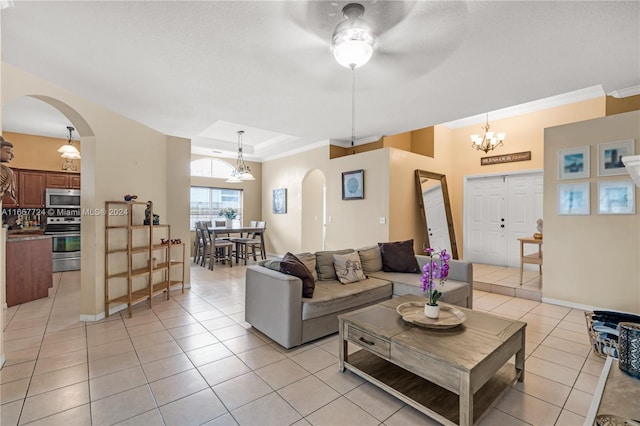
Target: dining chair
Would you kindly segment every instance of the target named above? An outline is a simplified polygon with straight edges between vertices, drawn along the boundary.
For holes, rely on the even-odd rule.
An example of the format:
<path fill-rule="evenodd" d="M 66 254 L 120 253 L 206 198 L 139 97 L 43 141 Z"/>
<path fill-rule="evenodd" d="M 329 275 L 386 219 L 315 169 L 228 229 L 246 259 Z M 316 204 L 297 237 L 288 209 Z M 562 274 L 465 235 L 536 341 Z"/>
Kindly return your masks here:
<path fill-rule="evenodd" d="M 246 238 L 231 238 L 230 241 L 236 244 L 236 259 L 242 258 L 246 266 L 248 257 L 251 255 L 254 261 L 257 261 L 256 248 L 259 248 L 262 260 L 266 259 L 266 253 L 262 243 L 264 235 L 263 235 L 266 228 L 266 221 L 257 221 L 254 228 L 262 228 L 257 231 L 253 231 L 248 234 Z"/>
<path fill-rule="evenodd" d="M 195 228 L 194 251 L 193 263 L 199 264 L 203 254 L 203 243 L 201 235 L 199 231 L 200 221 L 196 221 L 194 224 Z"/>
<path fill-rule="evenodd" d="M 230 267 L 234 266 L 232 260 L 233 243 L 224 238 L 212 238 L 208 227 L 201 225 L 200 229 L 206 244 L 209 248 L 208 252 L 209 262 L 208 269 L 213 270 L 215 262 L 222 262 L 220 263 L 228 262 Z"/>

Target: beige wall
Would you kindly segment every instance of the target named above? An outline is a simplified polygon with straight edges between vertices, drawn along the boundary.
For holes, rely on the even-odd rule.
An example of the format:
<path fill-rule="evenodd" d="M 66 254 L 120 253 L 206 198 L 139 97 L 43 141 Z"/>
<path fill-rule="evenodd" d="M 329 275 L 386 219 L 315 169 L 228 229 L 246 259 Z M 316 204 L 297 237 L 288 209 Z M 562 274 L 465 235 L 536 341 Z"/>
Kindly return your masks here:
<path fill-rule="evenodd" d="M 640 112 L 636 111 L 549 128 L 545 130 L 544 223 L 544 275 L 543 293 L 545 300 L 556 300 L 567 301 L 586 306 L 640 313 L 640 212 L 638 208 L 640 191 L 635 189 L 636 213 L 632 215 L 598 215 L 597 210 L 597 183 L 604 181 L 630 180 L 630 176 L 597 177 L 597 155 L 599 143 L 635 138 L 635 150 L 640 153 Z M 559 183 L 590 182 L 590 216 L 559 216 L 557 212 L 557 189 Z M 558 161 L 557 154 L 559 149 L 579 146 L 590 146 L 590 179 L 558 181 Z"/>
<path fill-rule="evenodd" d="M 182 229 L 188 221 L 188 209 L 168 208 L 170 204 L 183 199 L 184 192 L 188 193 L 188 182 L 189 170 L 184 164 L 189 161 L 189 156 L 183 157 L 187 151 L 188 140 L 169 137 L 123 117 L 3 62 L 2 67 L 2 105 L 25 95 L 45 98 L 55 105 L 69 118 L 81 137 L 82 151 L 82 209 L 103 208 L 106 200 L 119 200 L 127 193 L 139 195 L 139 200 L 154 200 L 154 208 L 164 224 L 170 216 L 175 228 Z M 99 317 L 104 311 L 104 216 L 82 216 L 81 314 L 83 319 L 91 320 Z M 178 237 L 188 241 L 189 235 L 181 231 Z M 172 149 L 180 144 L 182 148 Z M 170 186 L 167 182 L 176 182 Z"/>
<path fill-rule="evenodd" d="M 4 138 L 14 144 L 14 153 L 15 157 L 11 162 L 10 167 L 15 168 L 54 171 L 62 171 L 62 166 L 65 162 L 57 150 L 61 145 L 69 143 L 67 139 L 54 138 L 16 133 L 8 132 L 3 133 Z M 73 141 L 73 145 L 82 153 L 79 141 Z M 72 160 L 79 172 L 81 160 Z"/>
<path fill-rule="evenodd" d="M 295 253 L 302 252 L 302 182 L 309 172 L 315 169 L 322 171 L 326 175 L 327 167 L 329 163 L 329 148 L 328 144 L 320 148 L 289 156 L 264 162 L 262 166 L 262 213 L 263 220 L 267 221 L 267 230 L 265 234 L 265 241 L 267 252 L 273 254 L 284 254 L 288 251 Z M 271 202 L 273 189 L 287 188 L 287 214 L 273 214 Z"/>

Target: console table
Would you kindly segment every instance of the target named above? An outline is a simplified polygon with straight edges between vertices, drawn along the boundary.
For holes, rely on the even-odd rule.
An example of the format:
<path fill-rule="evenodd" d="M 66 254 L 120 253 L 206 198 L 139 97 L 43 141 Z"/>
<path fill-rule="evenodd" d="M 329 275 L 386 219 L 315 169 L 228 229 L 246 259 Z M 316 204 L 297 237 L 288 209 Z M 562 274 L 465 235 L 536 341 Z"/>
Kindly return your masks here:
<path fill-rule="evenodd" d="M 542 264 L 543 260 L 542 253 L 542 247 L 543 241 L 542 239 L 528 238 L 517 238 L 520 242 L 520 284 L 524 283 L 523 282 L 523 267 L 525 263 L 534 264 L 539 265 L 539 272 L 542 276 Z M 524 244 L 532 244 L 537 245 L 537 252 L 526 254 L 524 252 Z"/>
<path fill-rule="evenodd" d="M 344 314 L 339 316 L 339 371 L 349 370 L 439 422 L 446 425 L 471 425 L 480 421 L 485 414 L 516 380 L 522 381 L 524 377 L 526 323 L 482 312 L 458 307 L 467 317 L 465 323 L 455 328 L 443 330 L 428 329 L 407 323 L 396 313 L 396 307 L 405 302 L 423 302 L 427 300 L 410 294 Z M 349 342 L 361 349 L 351 354 L 348 349 Z M 515 354 L 515 365 L 507 363 Z"/>

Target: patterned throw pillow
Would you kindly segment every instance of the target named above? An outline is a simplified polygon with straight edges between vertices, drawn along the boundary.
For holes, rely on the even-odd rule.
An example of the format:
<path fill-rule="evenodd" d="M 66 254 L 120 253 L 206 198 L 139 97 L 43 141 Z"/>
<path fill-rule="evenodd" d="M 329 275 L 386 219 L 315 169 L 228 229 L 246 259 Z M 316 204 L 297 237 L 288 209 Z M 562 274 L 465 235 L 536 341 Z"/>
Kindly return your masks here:
<path fill-rule="evenodd" d="M 333 254 L 335 271 L 338 279 L 342 284 L 354 283 L 366 279 L 362 267 L 360 258 L 357 252 L 353 252 L 345 255 Z"/>

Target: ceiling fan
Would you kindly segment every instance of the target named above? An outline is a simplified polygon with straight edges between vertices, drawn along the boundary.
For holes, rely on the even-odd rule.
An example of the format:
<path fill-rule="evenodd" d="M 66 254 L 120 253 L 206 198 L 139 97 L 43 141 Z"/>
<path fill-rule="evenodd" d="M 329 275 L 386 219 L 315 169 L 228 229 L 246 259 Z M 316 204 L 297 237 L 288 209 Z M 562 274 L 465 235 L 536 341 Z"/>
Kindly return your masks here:
<path fill-rule="evenodd" d="M 355 4 L 347 1 L 321 1 L 287 2 L 285 6 L 288 17 L 296 26 L 291 27 L 293 43 L 296 55 L 307 64 L 315 64 L 307 72 L 314 73 L 318 81 L 326 83 L 324 89 L 342 91 L 348 86 L 335 78 L 340 70 L 332 56 L 332 39 L 337 26 L 350 17 L 360 18 L 368 24 L 376 40 L 373 55 L 364 72 L 359 77 L 359 85 L 364 88 L 377 86 L 390 79 L 414 79 L 426 74 L 443 61 L 454 51 L 464 38 L 469 12 L 466 2 L 385 1 L 362 0 Z"/>

